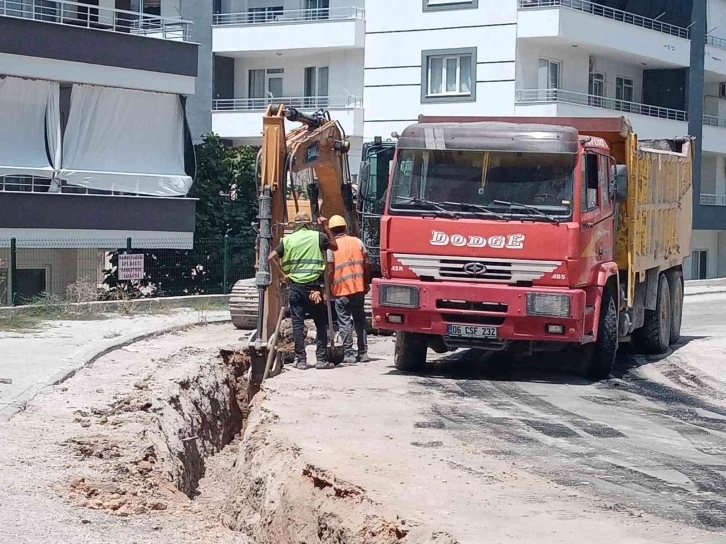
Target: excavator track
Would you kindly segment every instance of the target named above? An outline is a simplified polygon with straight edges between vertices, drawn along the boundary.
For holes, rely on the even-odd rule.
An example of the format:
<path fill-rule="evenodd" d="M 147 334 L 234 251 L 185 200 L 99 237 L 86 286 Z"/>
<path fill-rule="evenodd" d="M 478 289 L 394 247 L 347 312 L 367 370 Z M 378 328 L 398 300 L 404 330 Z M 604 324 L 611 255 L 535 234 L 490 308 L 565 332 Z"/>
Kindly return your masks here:
<path fill-rule="evenodd" d="M 230 297 L 229 306 L 232 322 L 236 329 L 251 330 L 257 328 L 258 302 L 258 290 L 253 279 L 246 279 L 238 281 L 234 285 Z M 365 308 L 368 324 L 370 329 L 372 315 L 372 302 L 370 294 L 366 295 Z"/>

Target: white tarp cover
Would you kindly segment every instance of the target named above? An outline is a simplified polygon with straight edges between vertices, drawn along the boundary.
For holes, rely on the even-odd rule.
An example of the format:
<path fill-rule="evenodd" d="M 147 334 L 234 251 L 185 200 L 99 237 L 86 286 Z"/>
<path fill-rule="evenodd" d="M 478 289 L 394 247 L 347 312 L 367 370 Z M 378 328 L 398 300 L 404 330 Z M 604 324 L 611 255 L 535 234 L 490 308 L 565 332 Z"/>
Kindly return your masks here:
<path fill-rule="evenodd" d="M 59 162 L 60 138 L 59 83 L 39 80 L 30 80 L 12 77 L 0 78 L 0 176 L 23 175 L 52 178 L 55 167 L 59 166 L 58 162 L 51 164 L 46 147 L 46 130 L 50 154 L 54 161 Z"/>
<path fill-rule="evenodd" d="M 192 186 L 192 179 L 184 172 L 184 114 L 178 95 L 76 84 L 72 89 L 70 113 L 63 141 L 63 166 L 58 176 L 69 183 L 93 189 L 126 192 L 159 196 L 184 196 Z"/>

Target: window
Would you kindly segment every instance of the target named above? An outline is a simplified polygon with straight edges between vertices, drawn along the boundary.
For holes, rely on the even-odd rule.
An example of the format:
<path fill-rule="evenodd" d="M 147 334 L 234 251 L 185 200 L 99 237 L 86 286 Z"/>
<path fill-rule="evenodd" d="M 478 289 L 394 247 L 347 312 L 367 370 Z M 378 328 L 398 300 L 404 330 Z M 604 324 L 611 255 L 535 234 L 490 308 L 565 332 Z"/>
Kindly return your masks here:
<path fill-rule="evenodd" d="M 476 48 L 469 49 L 426 51 L 422 51 L 422 102 L 451 101 L 475 101 L 476 75 Z"/>
<path fill-rule="evenodd" d="M 603 73 L 589 73 L 588 104 L 594 107 L 603 107 L 603 101 L 602 99 L 605 95 L 605 78 Z"/>
<path fill-rule="evenodd" d="M 634 87 L 633 80 L 628 78 L 618 77 L 616 79 L 616 99 L 619 101 L 623 101 L 628 103 L 616 102 L 615 106 L 618 111 L 631 111 L 631 105 L 630 103 L 634 101 Z"/>
<path fill-rule="evenodd" d="M 305 16 L 306 19 L 329 19 L 330 15 L 330 11 L 329 0 L 305 0 L 305 9 L 309 11 Z"/>
<path fill-rule="evenodd" d="M 476 9 L 478 6 L 478 0 L 423 0 L 423 12 L 430 11 L 451 10 L 460 9 Z"/>
<path fill-rule="evenodd" d="M 131 0 L 130 5 L 130 11 L 150 15 L 161 16 L 161 0 Z"/>
<path fill-rule="evenodd" d="M 561 62 L 542 58 L 540 58 L 538 68 L 538 78 L 539 100 L 557 100 L 557 91 L 560 87 Z"/>
<path fill-rule="evenodd" d="M 581 212 L 587 212 L 598 208 L 598 189 L 600 182 L 600 177 L 598 161 L 599 154 L 589 153 L 583 156 L 582 165 L 582 180 L 581 205 Z"/>
<path fill-rule="evenodd" d="M 271 98 L 279 98 L 283 96 L 283 79 L 284 69 L 279 68 L 275 69 L 252 69 L 248 71 L 249 76 L 248 83 L 248 97 L 251 99 L 260 99 L 258 100 L 250 100 L 250 107 L 259 109 L 269 103 Z"/>
<path fill-rule="evenodd" d="M 707 279 L 708 250 L 694 250 L 691 254 L 691 279 Z"/>
<path fill-rule="evenodd" d="M 600 155 L 598 160 L 599 164 L 599 188 L 601 200 L 601 205 L 603 209 L 609 208 L 610 202 L 610 160 L 607 156 Z"/>
<path fill-rule="evenodd" d="M 305 107 L 328 107 L 328 99 L 329 67 L 305 67 L 304 84 L 304 103 Z"/>
<path fill-rule="evenodd" d="M 493 151 L 458 151 L 403 149 L 398 152 L 391 189 L 390 208 L 406 214 L 436 211 L 449 215 L 452 211 L 490 219 L 498 214 L 536 218 L 529 206 L 541 212 L 540 216 L 570 217 L 573 191 L 572 184 L 576 158 L 570 154 Z"/>

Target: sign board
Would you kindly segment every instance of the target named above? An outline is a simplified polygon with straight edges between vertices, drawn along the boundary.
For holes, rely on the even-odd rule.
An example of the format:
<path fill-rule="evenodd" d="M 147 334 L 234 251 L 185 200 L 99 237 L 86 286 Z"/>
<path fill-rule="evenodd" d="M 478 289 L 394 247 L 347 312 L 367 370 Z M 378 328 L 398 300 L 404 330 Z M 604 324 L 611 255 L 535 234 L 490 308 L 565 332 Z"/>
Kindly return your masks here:
<path fill-rule="evenodd" d="M 120 254 L 118 257 L 118 279 L 122 281 L 125 280 L 140 280 L 144 278 L 144 254 Z"/>

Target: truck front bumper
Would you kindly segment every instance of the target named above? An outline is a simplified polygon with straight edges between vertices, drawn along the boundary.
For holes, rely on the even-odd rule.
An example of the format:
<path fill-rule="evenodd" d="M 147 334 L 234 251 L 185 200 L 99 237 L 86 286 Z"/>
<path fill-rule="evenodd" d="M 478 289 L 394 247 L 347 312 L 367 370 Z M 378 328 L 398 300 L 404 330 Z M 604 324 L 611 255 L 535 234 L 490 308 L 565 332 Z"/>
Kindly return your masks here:
<path fill-rule="evenodd" d="M 444 282 L 428 283 L 400 280 L 374 280 L 372 296 L 373 302 L 373 326 L 380 329 L 398 331 L 407 331 L 449 337 L 449 325 L 463 325 L 469 327 L 496 327 L 496 341 L 533 341 L 583 343 L 591 340 L 593 321 L 594 306 L 586 306 L 586 290 L 533 287 L 520 287 L 492 284 L 466 284 L 455 282 Z M 556 295 L 569 297 L 569 312 L 552 315 L 530 315 L 535 311 L 530 307 L 528 315 L 528 295 Z M 381 293 L 388 286 L 418 288 L 417 307 L 413 308 L 387 304 Z"/>

